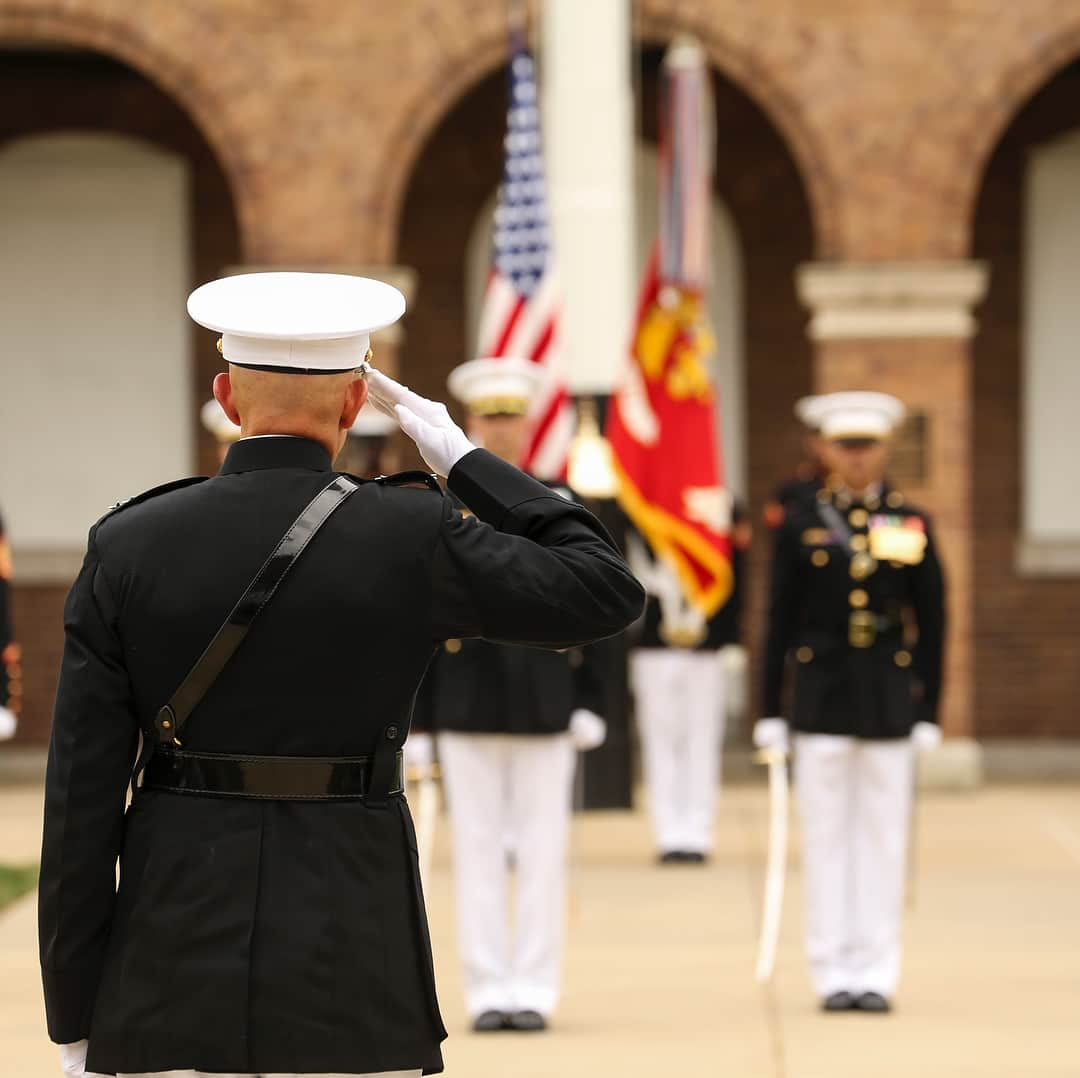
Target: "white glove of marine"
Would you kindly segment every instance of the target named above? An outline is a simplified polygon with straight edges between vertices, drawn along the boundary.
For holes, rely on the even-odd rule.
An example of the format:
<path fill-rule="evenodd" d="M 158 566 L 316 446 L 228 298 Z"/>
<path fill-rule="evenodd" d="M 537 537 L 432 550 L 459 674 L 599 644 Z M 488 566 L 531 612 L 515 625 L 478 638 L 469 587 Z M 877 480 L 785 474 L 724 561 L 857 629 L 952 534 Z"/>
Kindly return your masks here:
<path fill-rule="evenodd" d="M 754 725 L 752 735 L 753 744 L 759 749 L 776 749 L 787 755 L 790 750 L 789 743 L 788 724 L 785 719 L 777 717 L 770 717 L 757 720 Z"/>
<path fill-rule="evenodd" d="M 0 706 L 0 741 L 8 740 L 13 738 L 16 732 L 18 720 L 16 715 L 10 710 L 4 706 Z"/>
<path fill-rule="evenodd" d="M 88 1048 L 88 1041 L 84 1040 L 59 1046 L 60 1051 L 62 1071 L 66 1074 L 80 1077 L 87 1075 L 85 1064 Z"/>
<path fill-rule="evenodd" d="M 434 743 L 430 733 L 419 731 L 412 731 L 405 742 L 403 753 L 407 771 L 415 768 L 423 774 L 428 772 L 434 762 Z"/>
<path fill-rule="evenodd" d="M 397 421 L 405 433 L 414 441 L 424 460 L 435 473 L 446 477 L 460 459 L 476 448 L 451 418 L 445 405 L 422 397 L 375 369 L 371 369 L 367 376 L 370 397 L 374 405 Z"/>
<path fill-rule="evenodd" d="M 572 712 L 569 724 L 569 730 L 573 746 L 577 751 L 586 752 L 601 746 L 606 740 L 607 727 L 605 720 L 590 710 L 583 708 L 577 708 Z"/>
<path fill-rule="evenodd" d="M 911 733 L 911 741 L 916 752 L 921 753 L 932 751 L 940 745 L 942 740 L 942 732 L 940 726 L 934 722 L 920 721 L 914 724 Z"/>

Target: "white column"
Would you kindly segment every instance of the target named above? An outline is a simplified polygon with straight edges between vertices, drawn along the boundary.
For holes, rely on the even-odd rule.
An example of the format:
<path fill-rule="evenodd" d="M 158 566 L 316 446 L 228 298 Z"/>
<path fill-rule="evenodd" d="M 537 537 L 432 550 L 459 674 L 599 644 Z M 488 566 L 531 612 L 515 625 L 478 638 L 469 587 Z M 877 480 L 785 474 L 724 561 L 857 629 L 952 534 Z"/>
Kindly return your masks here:
<path fill-rule="evenodd" d="M 626 349 L 633 316 L 634 279 L 633 120 L 631 77 L 631 14 L 629 0 L 544 0 L 540 53 L 544 144 L 555 250 L 564 296 L 563 332 L 570 390 L 576 394 L 611 392 Z"/>

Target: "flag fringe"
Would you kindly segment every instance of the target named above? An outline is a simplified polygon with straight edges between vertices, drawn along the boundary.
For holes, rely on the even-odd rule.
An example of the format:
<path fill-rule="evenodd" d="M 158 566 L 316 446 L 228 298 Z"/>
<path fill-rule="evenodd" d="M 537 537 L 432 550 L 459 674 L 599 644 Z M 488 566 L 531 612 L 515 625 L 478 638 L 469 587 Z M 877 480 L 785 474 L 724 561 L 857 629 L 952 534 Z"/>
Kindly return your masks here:
<path fill-rule="evenodd" d="M 617 484 L 617 500 L 634 524 L 646 539 L 657 556 L 664 558 L 676 571 L 688 599 L 707 617 L 713 616 L 730 597 L 733 587 L 733 572 L 730 560 L 682 520 L 646 499 L 616 458 L 613 463 Z M 703 587 L 690 561 L 683 552 L 684 547 L 713 577 L 712 583 Z"/>

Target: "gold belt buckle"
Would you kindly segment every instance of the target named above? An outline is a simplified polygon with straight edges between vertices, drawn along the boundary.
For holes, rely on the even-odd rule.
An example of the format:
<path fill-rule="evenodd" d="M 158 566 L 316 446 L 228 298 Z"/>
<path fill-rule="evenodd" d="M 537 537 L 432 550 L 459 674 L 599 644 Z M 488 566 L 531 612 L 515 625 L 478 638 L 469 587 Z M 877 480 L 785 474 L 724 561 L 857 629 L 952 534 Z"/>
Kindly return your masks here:
<path fill-rule="evenodd" d="M 670 646 L 681 648 L 694 648 L 706 638 L 708 629 L 704 626 L 687 627 L 683 626 L 668 627 L 661 622 L 659 629 L 659 636 Z"/>
<path fill-rule="evenodd" d="M 863 649 L 872 647 L 876 641 L 877 631 L 876 615 L 869 611 L 853 611 L 849 616 L 849 632 L 848 637 L 849 645 L 853 647 Z"/>

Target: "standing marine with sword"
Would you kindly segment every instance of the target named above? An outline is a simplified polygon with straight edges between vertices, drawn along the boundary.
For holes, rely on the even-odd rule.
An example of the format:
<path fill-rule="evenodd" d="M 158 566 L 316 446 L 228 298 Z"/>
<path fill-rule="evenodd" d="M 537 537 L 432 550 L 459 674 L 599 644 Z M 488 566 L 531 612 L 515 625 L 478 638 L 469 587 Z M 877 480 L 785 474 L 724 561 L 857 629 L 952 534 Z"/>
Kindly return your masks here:
<path fill-rule="evenodd" d="M 928 519 L 884 480 L 890 437 L 905 416 L 904 406 L 895 398 L 879 393 L 836 393 L 816 398 L 817 423 L 823 436 L 829 478 L 814 502 L 793 505 L 776 531 L 764 676 L 764 717 L 755 725 L 754 743 L 775 758 L 789 749 L 789 721 L 779 716 L 787 656 L 796 659 L 792 717 L 795 756 L 794 793 L 801 827 L 806 899 L 806 944 L 812 980 L 826 1011 L 888 1011 L 899 979 L 901 922 L 915 752 L 935 747 L 942 737 L 937 722 L 945 622 L 943 577 Z"/>

